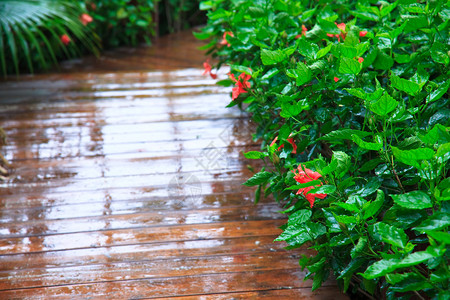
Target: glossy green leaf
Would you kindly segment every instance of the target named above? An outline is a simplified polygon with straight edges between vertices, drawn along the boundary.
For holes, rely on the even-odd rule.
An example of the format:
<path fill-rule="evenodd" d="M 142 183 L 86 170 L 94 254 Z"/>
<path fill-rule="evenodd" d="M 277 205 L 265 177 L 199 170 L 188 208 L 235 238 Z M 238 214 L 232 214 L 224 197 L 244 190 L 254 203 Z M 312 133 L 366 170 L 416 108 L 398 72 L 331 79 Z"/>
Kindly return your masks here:
<path fill-rule="evenodd" d="M 318 51 L 317 50 L 316 58 L 319 59 L 326 55 L 327 54 L 328 54 L 331 49 L 331 47 L 334 45 L 330 43 L 327 47 L 323 48 Z"/>
<path fill-rule="evenodd" d="M 397 159 L 401 162 L 408 165 L 414 166 L 419 169 L 421 168 L 418 162 L 418 161 L 423 160 L 427 160 L 433 158 L 433 157 L 435 153 L 432 149 L 426 148 L 422 148 L 410 150 L 401 150 L 393 146 L 391 146 L 394 155 L 396 159 Z"/>
<path fill-rule="evenodd" d="M 336 191 L 336 187 L 333 185 L 323 185 L 321 186 L 320 186 L 310 190 L 307 194 L 311 193 L 312 194 L 331 194 L 335 192 Z"/>
<path fill-rule="evenodd" d="M 339 72 L 343 74 L 358 74 L 361 70 L 363 65 L 356 60 L 351 58 L 346 57 L 342 57 L 340 60 L 339 67 Z"/>
<path fill-rule="evenodd" d="M 213 1 L 211 0 L 207 1 L 201 1 L 199 5 L 199 9 L 202 10 L 207 10 L 212 8 L 213 6 Z"/>
<path fill-rule="evenodd" d="M 312 59 L 316 58 L 317 52 L 319 51 L 319 47 L 316 44 L 312 43 L 305 39 L 299 39 L 298 42 L 298 52 L 304 56 L 310 59 Z"/>
<path fill-rule="evenodd" d="M 360 137 L 356 135 L 352 135 L 352 140 L 360 147 L 364 149 L 371 150 L 377 150 L 375 151 L 382 149 L 383 145 L 380 143 L 375 143 L 367 142 L 363 141 Z"/>
<path fill-rule="evenodd" d="M 401 260 L 399 259 L 385 259 L 378 261 L 368 267 L 366 271 L 363 274 L 359 274 L 362 276 L 367 279 L 372 279 L 380 277 L 385 275 L 396 270 L 399 267 L 397 267 Z"/>
<path fill-rule="evenodd" d="M 448 90 L 450 86 L 450 79 L 438 86 L 439 87 L 432 92 L 426 97 L 426 101 L 427 103 L 431 103 L 438 100 L 442 98 Z"/>
<path fill-rule="evenodd" d="M 437 41 L 433 43 L 433 45 L 430 50 L 431 52 L 431 56 L 434 61 L 441 64 L 448 65 L 450 61 L 450 58 L 448 53 L 449 49 L 449 47 Z"/>
<path fill-rule="evenodd" d="M 339 223 L 346 224 L 358 223 L 357 222 L 357 220 L 355 216 L 339 215 L 338 216 L 336 213 L 335 218 Z"/>
<path fill-rule="evenodd" d="M 261 195 L 262 186 L 260 184 L 257 189 L 256 188 L 255 193 L 254 204 L 258 204 L 260 199 Z"/>
<path fill-rule="evenodd" d="M 263 80 L 267 80 L 273 77 L 279 73 L 280 71 L 276 68 L 272 68 L 274 69 L 271 69 L 264 74 L 261 78 Z"/>
<path fill-rule="evenodd" d="M 382 222 L 375 224 L 376 225 L 376 229 L 378 233 L 381 237 L 384 242 L 391 244 L 397 247 L 403 248 L 405 247 L 407 243 L 408 237 L 405 232 L 401 229 Z"/>
<path fill-rule="evenodd" d="M 261 59 L 263 64 L 266 65 L 271 65 L 285 61 L 287 58 L 285 54 L 279 50 L 275 51 L 264 49 L 262 49 L 261 52 Z"/>
<path fill-rule="evenodd" d="M 407 279 L 412 277 L 419 276 L 420 278 L 420 275 L 410 272 L 406 272 L 408 273 L 396 273 L 386 274 L 386 280 L 391 284 L 396 284 Z"/>
<path fill-rule="evenodd" d="M 359 170 L 362 172 L 366 172 L 374 169 L 378 166 L 384 161 L 378 158 L 376 158 L 371 160 L 370 160 L 364 163 Z"/>
<path fill-rule="evenodd" d="M 248 186 L 253 186 L 263 184 L 267 182 L 272 176 L 273 174 L 269 172 L 265 171 L 264 171 L 257 173 L 254 175 L 244 183 L 242 184 Z"/>
<path fill-rule="evenodd" d="M 357 56 L 357 50 L 355 47 L 347 46 L 340 44 L 338 49 L 339 49 L 340 54 L 345 57 L 349 58 L 353 58 Z"/>
<path fill-rule="evenodd" d="M 392 194 L 391 196 L 396 204 L 409 209 L 422 209 L 431 208 L 433 205 L 431 200 L 429 196 L 425 193 L 421 191 L 414 191 L 403 194 L 400 194 L 396 195 Z"/>
<path fill-rule="evenodd" d="M 354 204 L 338 202 L 334 203 L 332 203 L 332 206 L 338 206 L 348 211 L 353 212 L 358 212 L 359 210 L 359 208 Z"/>
<path fill-rule="evenodd" d="M 265 10 L 259 7 L 252 6 L 252 7 L 247 8 L 247 11 L 252 18 L 260 18 L 264 16 L 265 14 Z"/>
<path fill-rule="evenodd" d="M 425 143 L 430 144 L 434 144 L 438 141 L 439 137 L 439 129 L 437 125 L 435 125 L 432 129 L 428 130 L 428 131 L 425 135 L 421 136 L 419 136 L 421 140 Z"/>
<path fill-rule="evenodd" d="M 422 263 L 434 257 L 433 255 L 425 251 L 421 252 L 417 252 L 410 254 L 404 259 L 384 259 L 376 262 L 368 267 L 366 271 L 362 274 L 361 274 L 364 278 L 368 279 L 372 279 L 380 277 L 385 275 L 398 269 L 415 265 Z"/>
<path fill-rule="evenodd" d="M 313 180 L 308 182 L 296 185 L 287 188 L 284 190 L 297 190 L 301 188 L 311 187 L 312 186 L 316 186 L 321 184 L 323 183 L 319 180 Z"/>
<path fill-rule="evenodd" d="M 351 129 L 339 129 L 329 133 L 324 136 L 323 136 L 318 140 L 323 140 L 333 142 L 339 141 L 343 139 L 353 140 L 352 139 L 354 135 L 355 135 L 361 138 L 371 135 L 372 135 L 372 133 L 364 131 L 357 130 Z"/>
<path fill-rule="evenodd" d="M 287 70 L 286 74 L 291 78 L 295 78 L 297 86 L 300 86 L 310 81 L 312 76 L 311 71 L 305 64 L 301 63 L 299 63 L 296 69 L 291 69 Z"/>
<path fill-rule="evenodd" d="M 360 88 L 346 88 L 344 89 L 352 95 L 365 100 L 366 98 L 366 92 Z"/>
<path fill-rule="evenodd" d="M 368 239 L 366 236 L 362 236 L 358 241 L 358 243 L 352 248 L 351 253 L 350 252 L 352 258 L 354 258 L 361 254 L 364 250 L 366 247 L 368 243 Z"/>
<path fill-rule="evenodd" d="M 450 226 L 450 214 L 442 212 L 440 213 L 436 213 L 431 216 L 424 221 L 418 226 L 414 228 L 413 229 L 420 232 L 426 232 L 436 230 L 440 230 L 445 227 Z"/>
<path fill-rule="evenodd" d="M 282 111 L 281 109 L 280 115 L 284 118 L 289 118 L 294 117 L 301 113 L 301 112 L 309 107 L 306 102 L 302 101 L 298 101 L 298 102 L 292 104 L 287 102 L 282 103 L 281 105 Z"/>
<path fill-rule="evenodd" d="M 366 207 L 364 209 L 364 214 L 363 218 L 366 219 L 371 218 L 369 217 L 377 216 L 380 210 L 384 203 L 385 197 L 384 192 L 381 190 L 377 190 L 377 196 L 375 200 L 371 202 L 369 202 L 370 204 Z"/>
<path fill-rule="evenodd" d="M 369 109 L 376 114 L 380 116 L 385 117 L 391 112 L 398 106 L 398 102 L 394 99 L 387 93 L 384 93 L 380 98 L 380 99 L 373 103 L 369 103 Z"/>
<path fill-rule="evenodd" d="M 445 158 L 445 157 L 450 155 L 450 143 L 446 143 L 440 146 L 439 147 L 436 153 L 437 158 L 438 157 Z"/>
<path fill-rule="evenodd" d="M 376 69 L 383 70 L 390 70 L 392 67 L 394 63 L 394 61 L 392 58 L 392 57 L 380 50 L 379 51 L 373 63 L 373 67 Z"/>
<path fill-rule="evenodd" d="M 393 87 L 397 88 L 397 89 L 405 92 L 410 95 L 414 96 L 418 94 L 421 90 L 420 85 L 416 83 L 406 79 L 401 78 L 393 74 L 391 74 L 391 83 Z"/>
<path fill-rule="evenodd" d="M 244 153 L 244 156 L 249 159 L 261 159 L 267 156 L 267 154 L 257 151 L 251 151 Z"/>
<path fill-rule="evenodd" d="M 336 173 L 338 177 L 343 177 L 348 171 L 351 165 L 351 158 L 349 155 L 344 152 L 340 151 L 337 151 L 333 152 L 332 160 L 336 160 L 337 162 Z"/>
<path fill-rule="evenodd" d="M 448 232 L 430 231 L 425 232 L 430 236 L 437 241 L 448 245 L 449 243 L 450 245 L 450 235 Z"/>
<path fill-rule="evenodd" d="M 312 214 L 312 211 L 309 209 L 303 209 L 298 211 L 297 211 L 290 215 L 289 217 L 288 224 L 291 225 L 297 224 L 301 224 L 307 221 L 311 218 Z"/>
<path fill-rule="evenodd" d="M 283 241 L 294 238 L 295 238 L 296 236 L 303 235 L 299 237 L 302 239 L 299 242 L 303 241 L 303 243 L 308 241 L 312 239 L 311 238 L 307 233 L 304 227 L 303 227 L 296 224 L 289 226 L 285 229 L 284 230 L 282 234 L 275 239 L 275 241 Z"/>
<path fill-rule="evenodd" d="M 241 73 L 244 73 L 251 76 L 253 73 L 251 69 L 245 66 L 239 65 L 230 65 L 231 70 L 237 71 Z"/>

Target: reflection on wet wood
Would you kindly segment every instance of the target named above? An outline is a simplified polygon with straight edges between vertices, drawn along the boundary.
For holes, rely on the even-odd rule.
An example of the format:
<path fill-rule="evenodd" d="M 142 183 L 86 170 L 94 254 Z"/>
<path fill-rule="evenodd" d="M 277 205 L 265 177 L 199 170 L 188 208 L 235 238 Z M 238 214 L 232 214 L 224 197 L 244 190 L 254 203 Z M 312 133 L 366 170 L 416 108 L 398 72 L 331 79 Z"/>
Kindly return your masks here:
<path fill-rule="evenodd" d="M 121 49 L 105 55 L 102 59 L 88 58 L 79 62 L 64 64 L 68 73 L 42 75 L 0 83 L 0 123 L 9 137 L 4 156 L 11 161 L 13 171 L 9 181 L 0 185 L 0 299 L 70 299 L 79 298 L 102 299 L 168 298 L 181 299 L 348 299 L 338 292 L 335 281 L 329 281 L 317 292 L 311 293 L 311 281 L 302 281 L 305 274 L 298 266 L 299 255 L 311 255 L 312 251 L 305 248 L 294 251 L 283 250 L 284 244 L 273 242 L 285 221 L 280 208 L 273 200 L 263 199 L 256 207 L 253 203 L 253 189 L 240 185 L 251 173 L 249 167 L 260 168 L 260 162 L 246 160 L 241 152 L 258 149 L 251 137 L 252 125 L 240 110 L 224 108 L 229 100 L 229 90 L 215 85 L 211 79 L 202 75 L 201 64 L 204 59 L 189 32 L 168 39 L 162 38 L 155 47 L 131 50 Z M 226 71 L 219 71 L 220 78 L 226 78 Z"/>

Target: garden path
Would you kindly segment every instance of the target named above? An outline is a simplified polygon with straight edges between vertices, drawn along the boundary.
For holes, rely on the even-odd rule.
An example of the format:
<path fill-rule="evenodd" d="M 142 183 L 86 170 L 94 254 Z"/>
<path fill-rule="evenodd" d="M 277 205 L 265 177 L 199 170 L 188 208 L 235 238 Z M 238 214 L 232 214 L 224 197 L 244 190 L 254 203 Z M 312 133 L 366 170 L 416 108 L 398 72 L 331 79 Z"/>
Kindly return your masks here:
<path fill-rule="evenodd" d="M 8 136 L 8 145 L 3 149 L 13 168 L 9 181 L 0 185 L 0 299 L 142 299 L 146 298 L 221 299 L 348 299 L 338 291 L 334 281 L 329 281 L 315 293 L 311 292 L 311 281 L 303 281 L 305 273 L 298 266 L 298 258 L 309 250 L 285 251 L 282 244 L 273 242 L 285 220 L 273 200 L 263 200 L 256 207 L 253 203 L 253 190 L 240 184 L 252 174 L 247 167 L 256 163 L 244 159 L 241 152 L 256 148 L 250 137 L 250 124 L 246 116 L 237 109 L 224 108 L 230 98 L 228 89 L 219 87 L 199 69 L 204 59 L 203 54 L 195 48 L 201 44 L 186 33 L 162 39 L 151 48 L 121 49 L 106 54 L 100 59 L 88 58 L 63 64 L 62 72 L 30 77 L 0 83 L 0 121 Z"/>

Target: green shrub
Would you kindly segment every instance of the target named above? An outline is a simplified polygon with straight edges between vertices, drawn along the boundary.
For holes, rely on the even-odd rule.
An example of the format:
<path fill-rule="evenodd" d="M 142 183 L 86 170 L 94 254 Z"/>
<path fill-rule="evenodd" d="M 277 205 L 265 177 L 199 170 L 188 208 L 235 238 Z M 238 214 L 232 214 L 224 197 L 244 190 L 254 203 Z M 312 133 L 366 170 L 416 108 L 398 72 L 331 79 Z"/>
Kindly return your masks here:
<path fill-rule="evenodd" d="M 177 32 L 200 25 L 204 24 L 206 21 L 205 12 L 198 10 L 200 0 L 163 0 L 159 2 L 159 34 L 165 34 Z"/>
<path fill-rule="evenodd" d="M 155 26 L 153 22 L 154 0 L 137 0 L 133 1 L 127 0 L 87 0 L 85 5 L 94 20 L 91 25 L 94 31 L 101 37 L 104 48 L 116 47 L 123 45 L 127 45 L 136 46 L 138 43 L 145 42 L 150 45 L 150 38 L 155 34 L 154 30 Z"/>
<path fill-rule="evenodd" d="M 449 253 L 450 197 L 449 163 L 450 157 L 450 110 L 448 91 L 450 84 L 450 54 L 449 39 L 450 1 L 378 1 L 210 0 L 201 2 L 200 8 L 208 11 L 208 23 L 196 36 L 201 39 L 211 39 L 205 49 L 219 60 L 218 66 L 225 63 L 231 66 L 231 78 L 218 84 L 234 85 L 230 106 L 239 105 L 247 110 L 258 125 L 254 139 L 262 141 L 262 150 L 245 153 L 246 158 L 263 160 L 267 166 L 243 184 L 256 187 L 255 202 L 262 195 L 272 194 L 277 201 L 285 206 L 289 219 L 277 241 L 285 241 L 291 249 L 307 244 L 318 253 L 314 256 L 300 258 L 300 265 L 310 271 L 306 278 L 312 278 L 314 291 L 333 273 L 343 290 L 353 289 L 376 299 L 406 299 L 413 295 L 420 298 L 448 299 L 450 271 L 448 264 Z"/>

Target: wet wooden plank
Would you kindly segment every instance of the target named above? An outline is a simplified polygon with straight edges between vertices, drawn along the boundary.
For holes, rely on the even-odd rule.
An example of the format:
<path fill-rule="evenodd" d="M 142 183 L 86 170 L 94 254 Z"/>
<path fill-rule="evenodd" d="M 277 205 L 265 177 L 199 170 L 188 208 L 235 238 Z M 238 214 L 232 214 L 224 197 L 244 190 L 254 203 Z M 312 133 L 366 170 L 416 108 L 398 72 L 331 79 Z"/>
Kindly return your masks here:
<path fill-rule="evenodd" d="M 5 188 L 2 192 L 3 195 L 12 195 L 16 192 L 23 194 L 16 196 L 26 202 L 29 199 L 36 199 L 51 202 L 55 199 L 63 197 L 68 201 L 77 202 L 77 198 L 73 199 L 74 195 L 86 196 L 78 202 L 84 202 L 91 198 L 93 193 L 100 196 L 96 201 L 102 201 L 105 203 L 111 202 L 115 204 L 110 198 L 114 199 L 117 194 L 123 194 L 129 191 L 132 197 L 125 200 L 137 199 L 147 199 L 148 204 L 154 205 L 155 210 L 159 209 L 163 209 L 165 202 L 167 207 L 171 208 L 176 207 L 179 209 L 191 208 L 194 203 L 188 201 L 182 204 L 183 199 L 194 199 L 199 203 L 215 201 L 210 207 L 216 207 L 224 203 L 216 201 L 218 198 L 207 196 L 213 193 L 237 193 L 246 192 L 250 189 L 241 186 L 242 180 L 238 179 L 232 180 L 226 180 L 227 173 L 217 176 L 219 180 L 199 181 L 192 179 L 190 186 L 189 181 L 184 184 L 175 185 L 173 188 L 169 185 L 172 181 L 174 176 L 170 175 L 165 180 L 160 179 L 159 184 L 149 185 L 143 180 L 129 185 L 119 178 L 111 178 L 107 183 L 116 185 L 103 185 L 102 180 L 97 180 L 99 186 L 97 187 L 87 180 L 79 182 L 75 181 L 60 181 L 60 185 L 52 185 L 52 189 L 47 189 L 43 183 L 38 186 L 32 184 L 16 185 L 9 189 Z M 239 198 L 225 197 L 239 204 Z M 10 201 L 15 197 L 6 200 L 5 206 L 8 206 Z M 241 201 L 248 200 L 246 197 L 242 197 Z M 209 175 L 214 178 L 214 174 Z M 186 180 L 191 180 L 189 176 Z M 124 205 L 121 202 L 119 206 Z M 69 192 L 70 196 L 66 193 Z"/>
<path fill-rule="evenodd" d="M 221 294 L 215 294 L 175 297 L 153 298 L 140 298 L 143 299 L 162 299 L 171 300 L 169 299 L 177 300 L 181 299 L 186 300 L 193 300 L 198 299 L 207 300 L 214 299 L 219 300 L 223 299 L 232 300 L 242 299 L 240 300 L 251 299 L 304 299 L 327 300 L 333 299 L 334 300 L 348 300 L 348 296 L 344 294 L 336 292 L 336 288 L 334 287 L 325 286 L 313 292 L 310 289 L 304 288 L 282 289 L 257 291 L 253 292 L 239 292 L 235 293 L 233 292 Z"/>
<path fill-rule="evenodd" d="M 169 121 L 156 124 L 150 123 L 142 123 L 138 126 L 134 123 L 127 122 L 106 124 L 101 125 L 97 123 L 87 122 L 82 127 L 63 127 L 57 128 L 49 126 L 44 129 L 41 124 L 37 127 L 24 128 L 20 128 L 20 124 L 14 124 L 9 128 L 4 128 L 8 134 L 10 142 L 17 142 L 23 134 L 27 139 L 27 143 L 48 142 L 53 138 L 60 143 L 63 137 L 70 140 L 78 140 L 91 139 L 95 140 L 101 137 L 107 142 L 128 141 L 127 138 L 132 139 L 129 141 L 171 141 L 183 138 L 195 138 L 214 139 L 219 137 L 228 131 L 237 136 L 247 137 L 243 132 L 237 131 L 239 121 L 241 125 L 248 124 L 245 119 L 241 118 L 235 119 L 228 119 L 220 118 L 220 119 L 184 121 L 175 122 Z M 129 138 L 127 134 L 131 135 Z"/>
<path fill-rule="evenodd" d="M 296 269 L 273 270 L 232 273 L 222 273 L 198 275 L 182 277 L 178 277 L 114 281 L 102 283 L 91 283 L 63 286 L 49 286 L 44 288 L 20 289 L 2 291 L 1 295 L 7 299 L 17 298 L 24 299 L 30 299 L 44 297 L 47 299 L 71 299 L 78 296 L 88 297 L 92 299 L 130 299 L 151 298 L 181 296 L 189 296 L 209 294 L 227 293 L 237 291 L 248 291 L 252 292 L 259 291 L 279 289 L 290 289 L 301 288 L 310 289 L 312 282 L 301 280 L 306 273 Z M 332 282 L 323 284 L 325 287 L 335 284 Z"/>
<path fill-rule="evenodd" d="M 168 242 L 153 243 L 153 242 L 139 244 L 127 245 L 105 246 L 101 247 L 65 250 L 15 254 L 0 255 L 0 271 L 20 270 L 25 269 L 63 267 L 77 266 L 87 264 L 106 264 L 130 261 L 149 260 L 156 260 L 205 256 L 225 255 L 237 255 L 264 252 L 284 253 L 286 244 L 282 242 L 273 242 L 277 235 L 268 236 L 250 237 L 224 238 L 203 240 Z M 302 253 L 313 253 L 302 249 Z M 290 252 L 291 255 L 297 252 Z"/>
<path fill-rule="evenodd" d="M 19 238 L 12 237 L 4 239 L 0 239 L 0 255 L 5 254 L 72 249 L 145 243 L 148 242 L 179 241 L 206 239 L 229 238 L 247 236 L 265 236 L 269 235 L 280 234 L 281 230 L 277 228 L 284 224 L 284 220 L 264 220 L 260 221 L 236 222 L 228 222 L 208 224 L 182 225 L 177 225 L 162 227 L 138 228 L 127 229 L 109 230 L 95 232 L 60 234 L 62 235 L 38 236 Z"/>
<path fill-rule="evenodd" d="M 11 218 L 2 220 L 4 228 L 0 228 L 1 238 L 43 236 L 59 234 L 101 231 L 108 229 L 122 229 L 141 228 L 188 224 L 210 224 L 218 222 L 244 221 L 284 219 L 286 217 L 279 213 L 280 208 L 276 204 L 260 206 L 244 206 L 242 205 L 228 208 L 224 207 L 213 209 L 174 211 L 156 211 L 152 210 L 142 213 L 133 212 L 126 214 L 121 214 L 108 208 L 108 204 L 105 204 L 100 210 L 91 210 L 89 215 L 85 212 L 81 213 L 72 209 L 65 215 L 59 212 L 53 215 L 48 215 L 44 218 L 35 220 L 31 219 L 23 220 Z M 40 214 L 40 210 L 35 210 L 27 215 Z M 38 233 L 34 228 L 41 228 Z"/>
<path fill-rule="evenodd" d="M 75 211 L 89 215 L 94 211 L 103 208 L 107 205 L 115 212 L 120 213 L 179 210 L 214 208 L 244 205 L 250 205 L 254 203 L 253 189 L 240 185 L 224 185 L 223 182 L 212 181 L 210 182 L 202 182 L 202 189 L 194 194 L 184 194 L 185 190 L 176 190 L 169 193 L 169 186 L 145 186 L 138 188 L 111 188 L 71 192 L 70 197 L 63 191 L 39 191 L 17 194 L 18 188 L 4 189 L 2 193 L 5 197 L 0 198 L 0 212 L 5 212 L 4 219 L 8 215 L 15 216 L 26 215 L 38 215 L 50 211 L 63 216 Z M 261 203 L 267 203 L 263 198 Z"/>
<path fill-rule="evenodd" d="M 15 289 L 19 284 L 21 288 L 34 288 L 53 285 L 68 285 L 117 281 L 124 280 L 134 280 L 156 278 L 167 278 L 193 276 L 207 274 L 228 273 L 288 269 L 300 259 L 292 253 L 283 253 L 261 252 L 250 254 L 222 255 L 184 258 L 175 257 L 162 260 L 150 260 L 142 258 L 138 261 L 129 261 L 104 264 L 88 264 L 59 268 L 42 268 L 26 269 L 4 272 L 0 272 L 0 290 L 6 290 Z"/>

